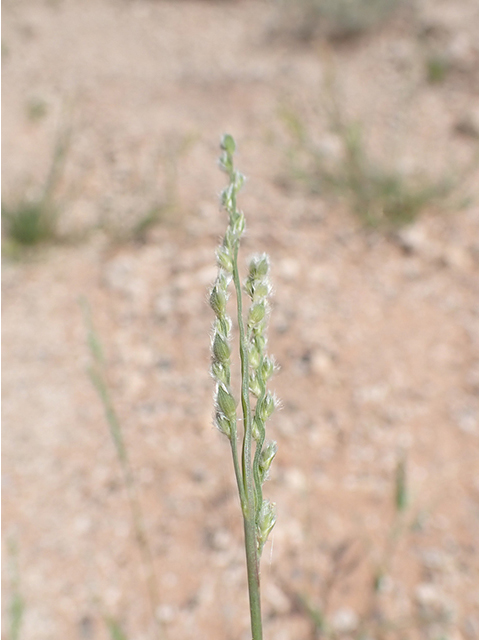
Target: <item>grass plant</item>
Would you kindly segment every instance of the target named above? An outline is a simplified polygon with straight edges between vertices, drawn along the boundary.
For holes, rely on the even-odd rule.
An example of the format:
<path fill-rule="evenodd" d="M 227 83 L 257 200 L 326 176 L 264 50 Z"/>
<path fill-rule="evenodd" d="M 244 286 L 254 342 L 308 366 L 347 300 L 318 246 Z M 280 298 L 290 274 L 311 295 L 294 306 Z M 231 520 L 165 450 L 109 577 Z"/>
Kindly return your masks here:
<path fill-rule="evenodd" d="M 409 614 L 392 616 L 388 611 L 385 600 L 385 595 L 388 591 L 388 585 L 397 582 L 398 578 L 395 573 L 395 566 L 399 558 L 399 547 L 403 538 L 418 529 L 419 514 L 413 507 L 408 475 L 408 462 L 405 452 L 399 452 L 397 459 L 392 495 L 393 517 L 382 543 L 372 543 L 369 550 L 377 552 L 378 557 L 370 559 L 372 580 L 369 585 L 367 601 L 362 611 L 358 613 L 358 626 L 349 636 L 354 640 L 382 639 L 403 640 L 420 633 L 420 637 L 449 638 L 448 629 L 450 622 L 443 611 L 429 617 L 413 612 Z M 334 546 L 330 554 L 331 567 L 324 577 L 324 582 L 321 595 L 317 598 L 290 588 L 288 584 L 282 585 L 296 607 L 304 613 L 311 625 L 313 639 L 334 640 L 345 636 L 333 627 L 330 605 L 330 597 L 333 590 L 340 588 L 345 579 L 355 571 L 370 554 L 365 548 L 359 552 L 352 553 L 354 540 L 347 540 Z M 431 635 L 435 628 L 440 629 L 443 635 Z"/>
<path fill-rule="evenodd" d="M 402 4 L 402 0 L 283 0 L 280 5 L 281 16 L 286 28 L 294 34 L 298 40 L 308 42 L 321 35 L 325 36 L 332 41 L 344 41 L 352 39 L 381 26 L 398 6 Z"/>
<path fill-rule="evenodd" d="M 89 376 L 95 388 L 103 406 L 110 433 L 121 469 L 124 483 L 127 490 L 129 504 L 136 540 L 142 560 L 147 589 L 154 621 L 157 640 L 164 640 L 165 635 L 157 614 L 159 603 L 159 597 L 153 555 L 149 541 L 145 524 L 145 520 L 139 499 L 135 480 L 120 422 L 111 397 L 105 374 L 105 364 L 102 347 L 99 337 L 94 328 L 89 307 L 86 302 L 82 301 L 84 316 L 88 334 L 88 344 L 92 359 L 92 363 L 88 370 Z M 118 624 L 110 617 L 109 628 L 112 636 L 119 639 L 124 637 Z"/>
<path fill-rule="evenodd" d="M 184 138 L 183 144 L 177 142 L 175 146 L 171 143 L 161 155 L 165 184 L 165 190 L 164 197 L 161 202 L 157 201 L 153 202 L 143 215 L 136 221 L 131 230 L 132 239 L 136 242 L 142 243 L 146 242 L 149 232 L 160 223 L 172 217 L 179 208 L 178 169 L 178 163 L 183 154 L 189 149 L 188 138 Z M 145 188 L 147 192 L 151 190 L 151 185 L 146 184 Z"/>
<path fill-rule="evenodd" d="M 231 135 L 224 135 L 221 144 L 220 168 L 227 173 L 229 182 L 221 196 L 222 205 L 228 215 L 228 227 L 217 253 L 218 275 L 210 294 L 210 304 L 216 316 L 213 327 L 211 372 L 215 382 L 215 423 L 220 432 L 226 436 L 230 443 L 237 486 L 243 515 L 252 639 L 262 640 L 262 627 L 260 585 L 260 560 L 263 548 L 276 520 L 275 505 L 263 497 L 262 486 L 267 476 L 278 446 L 274 441 L 265 441 L 265 424 L 277 405 L 276 397 L 267 389 L 267 382 L 275 370 L 275 361 L 266 353 L 267 335 L 268 298 L 271 291 L 269 280 L 269 257 L 265 254 L 254 256 L 250 261 L 248 273 L 242 290 L 238 266 L 238 256 L 240 241 L 245 229 L 245 216 L 237 207 L 237 196 L 246 178 L 234 168 L 233 156 L 237 147 Z M 243 422 L 241 453 L 238 448 L 237 401 L 231 382 L 231 355 L 232 321 L 226 311 L 230 284 L 235 292 L 238 338 L 241 367 L 241 388 L 240 393 Z M 243 312 L 243 293 L 247 294 L 250 304 L 246 318 Z"/>
<path fill-rule="evenodd" d="M 291 109 L 282 109 L 281 116 L 292 137 L 293 143 L 287 153 L 290 174 L 294 180 L 304 184 L 310 193 L 325 196 L 333 196 L 347 203 L 350 210 L 355 214 L 365 227 L 386 230 L 393 230 L 414 222 L 427 206 L 441 201 L 451 192 L 452 182 L 445 179 L 434 181 L 422 176 L 407 176 L 394 167 L 389 167 L 375 161 L 366 150 L 361 124 L 345 122 L 337 110 L 330 114 L 331 126 L 340 143 L 340 156 L 332 161 L 313 143 L 300 117 Z"/>
<path fill-rule="evenodd" d="M 198 136 L 194 132 L 179 136 L 175 135 L 163 141 L 161 146 L 155 151 L 146 171 L 140 175 L 132 175 L 132 185 L 127 196 L 127 200 L 133 196 L 137 196 L 145 203 L 140 206 L 132 203 L 121 212 L 109 205 L 102 213 L 98 225 L 114 243 L 119 244 L 134 242 L 141 244 L 146 243 L 152 230 L 162 224 L 177 224 L 182 218 L 183 213 L 181 188 L 179 167 L 198 140 Z M 157 192 L 159 181 L 162 186 L 162 193 Z"/>
<path fill-rule="evenodd" d="M 322 179 L 324 185 L 338 193 L 346 193 L 353 211 L 368 227 L 399 227 L 414 221 L 425 206 L 434 199 L 445 194 L 446 184 L 436 184 L 421 180 L 409 179 L 398 171 L 385 169 L 371 160 L 367 155 L 363 141 L 361 128 L 357 125 L 352 125 L 341 130 L 340 134 L 344 150 L 344 160 L 335 174 L 324 172 Z"/>
<path fill-rule="evenodd" d="M 63 171 L 69 144 L 69 131 L 65 131 L 58 136 L 48 174 L 38 196 L 32 199 L 22 197 L 10 206 L 2 201 L 2 229 L 11 245 L 12 253 L 19 247 L 24 248 L 55 241 L 57 237 L 57 226 L 59 211 L 55 198 L 55 191 Z"/>
<path fill-rule="evenodd" d="M 18 245 L 26 247 L 40 244 L 54 239 L 56 235 L 56 226 L 57 212 L 52 202 L 42 198 L 34 200 L 22 200 L 18 202 L 12 208 L 5 206 L 2 202 L 2 219 L 7 229 L 7 234 L 10 240 Z"/>

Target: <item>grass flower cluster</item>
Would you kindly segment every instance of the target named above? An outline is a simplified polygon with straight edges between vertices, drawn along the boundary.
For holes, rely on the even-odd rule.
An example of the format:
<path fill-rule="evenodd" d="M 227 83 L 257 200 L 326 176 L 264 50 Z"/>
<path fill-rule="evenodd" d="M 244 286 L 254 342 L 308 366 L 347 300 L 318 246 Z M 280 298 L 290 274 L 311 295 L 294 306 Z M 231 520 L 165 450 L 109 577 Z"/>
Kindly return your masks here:
<path fill-rule="evenodd" d="M 245 216 L 237 207 L 237 196 L 246 178 L 234 168 L 233 157 L 236 146 L 230 134 L 222 138 L 220 164 L 230 180 L 221 197 L 221 202 L 228 215 L 228 226 L 222 242 L 217 251 L 218 275 L 210 295 L 210 304 L 215 314 L 212 341 L 212 375 L 215 381 L 215 423 L 219 430 L 229 439 L 244 522 L 245 539 L 252 633 L 253 640 L 262 640 L 262 629 L 260 595 L 259 564 L 263 548 L 276 520 L 275 505 L 263 497 L 262 485 L 267 478 L 277 447 L 275 442 L 266 440 L 266 423 L 277 406 L 277 399 L 267 388 L 267 382 L 276 369 L 275 361 L 267 354 L 267 322 L 269 309 L 268 300 L 271 290 L 269 279 L 269 258 L 264 254 L 251 258 L 247 277 L 242 290 L 238 267 L 238 253 L 241 238 L 245 230 Z M 231 382 L 231 366 L 232 320 L 226 310 L 231 287 L 235 291 L 241 372 L 241 402 L 243 421 L 241 453 L 238 446 L 239 435 L 237 427 L 237 403 Z M 243 306 L 243 292 L 249 297 L 250 305 L 244 319 Z"/>

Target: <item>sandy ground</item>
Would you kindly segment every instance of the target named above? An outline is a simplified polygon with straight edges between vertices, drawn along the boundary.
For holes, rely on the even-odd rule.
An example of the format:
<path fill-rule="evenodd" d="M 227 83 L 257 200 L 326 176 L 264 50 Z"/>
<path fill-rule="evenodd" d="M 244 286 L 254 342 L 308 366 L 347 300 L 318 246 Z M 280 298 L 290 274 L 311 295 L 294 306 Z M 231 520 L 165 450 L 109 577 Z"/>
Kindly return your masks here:
<path fill-rule="evenodd" d="M 283 405 L 269 425 L 269 436 L 278 441 L 278 453 L 265 494 L 277 504 L 278 521 L 261 563 L 266 640 L 352 639 L 477 639 L 478 512 L 477 351 L 478 234 L 476 205 L 477 7 L 473 0 L 416 3 L 357 39 L 333 38 L 328 24 L 308 42 L 300 41 L 296 14 L 263 2 L 3 0 L 3 200 L 9 205 L 41 192 L 59 139 L 67 135 L 69 144 L 54 196 L 61 211 L 58 242 L 20 255 L 3 250 L 3 638 L 12 638 L 10 606 L 15 595 L 25 603 L 19 640 L 111 639 L 104 618 L 115 619 L 129 640 L 152 640 L 156 637 L 125 487 L 100 402 L 86 374 L 90 359 L 79 299 L 87 299 L 105 350 L 109 385 L 125 435 L 154 558 L 159 594 L 157 609 L 167 640 L 249 640 L 249 626 L 241 519 L 227 441 L 212 426 L 212 383 L 208 370 L 212 313 L 205 300 L 215 275 L 214 250 L 226 226 L 217 199 L 225 179 L 216 167 L 220 135 L 228 130 L 238 139 L 238 166 L 249 178 L 240 200 L 249 224 L 242 255 L 265 251 L 271 255 L 274 290 L 268 345 L 282 368 L 271 383 Z M 334 95 L 347 119 L 362 122 L 368 151 L 379 163 L 409 175 L 420 170 L 431 178 L 458 177 L 455 196 L 445 207 L 433 202 L 413 225 L 395 234 L 364 230 L 344 199 L 310 194 L 288 172 L 292 141 L 284 114 L 295 113 L 316 145 L 336 157 L 340 144 L 325 115 Z M 394 508 L 395 474 L 400 460 L 405 460 L 410 503 L 399 517 Z M 426 59 L 439 51 L 449 60 L 447 77 L 436 85 L 425 80 Z M 162 207 L 161 221 L 138 242 L 132 239 L 132 227 L 155 207 Z M 313 610 L 322 612 L 328 628 L 315 631 Z M 372 581 L 383 566 L 382 588 L 376 593 Z"/>

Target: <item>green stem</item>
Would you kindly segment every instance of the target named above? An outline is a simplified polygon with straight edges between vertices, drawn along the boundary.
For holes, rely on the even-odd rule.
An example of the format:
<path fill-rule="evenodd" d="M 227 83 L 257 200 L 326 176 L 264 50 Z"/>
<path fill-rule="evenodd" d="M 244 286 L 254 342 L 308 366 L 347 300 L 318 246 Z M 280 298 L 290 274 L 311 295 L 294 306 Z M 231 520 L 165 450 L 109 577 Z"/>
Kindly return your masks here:
<path fill-rule="evenodd" d="M 245 544 L 246 548 L 247 568 L 251 624 L 252 640 L 262 640 L 263 637 L 262 628 L 260 589 L 259 563 L 258 559 L 256 533 L 255 518 L 253 517 L 248 520 L 244 517 Z"/>
<path fill-rule="evenodd" d="M 230 441 L 237 485 L 239 493 L 242 509 L 242 513 L 244 513 L 246 508 L 246 500 L 245 491 L 243 483 L 242 474 L 240 467 L 238 458 L 237 441 L 237 434 L 236 427 L 230 436 Z"/>
<path fill-rule="evenodd" d="M 238 243 L 234 250 L 233 271 L 233 278 L 236 292 L 242 379 L 242 389 L 241 393 L 243 414 L 244 432 L 242 455 L 242 466 L 245 501 L 242 505 L 243 510 L 248 583 L 251 621 L 252 640 L 263 640 L 262 627 L 260 593 L 259 562 L 256 534 L 255 509 L 255 486 L 252 468 L 252 418 L 250 409 L 249 390 L 249 374 L 248 351 L 243 321 L 242 306 L 242 294 L 237 262 L 238 254 Z"/>

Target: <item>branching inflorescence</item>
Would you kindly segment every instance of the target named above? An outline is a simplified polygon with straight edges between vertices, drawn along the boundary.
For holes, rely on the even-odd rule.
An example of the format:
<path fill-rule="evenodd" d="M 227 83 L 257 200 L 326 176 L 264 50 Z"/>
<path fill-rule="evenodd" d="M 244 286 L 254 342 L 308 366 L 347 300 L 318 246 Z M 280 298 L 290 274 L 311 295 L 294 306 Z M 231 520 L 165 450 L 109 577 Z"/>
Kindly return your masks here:
<path fill-rule="evenodd" d="M 224 135 L 221 144 L 220 166 L 228 174 L 229 184 L 222 192 L 221 202 L 228 215 L 228 226 L 223 240 L 217 251 L 218 275 L 210 295 L 210 304 L 215 314 L 212 342 L 212 374 L 216 384 L 215 397 L 215 422 L 219 430 L 229 438 L 244 521 L 246 555 L 253 640 L 262 640 L 259 580 L 259 560 L 267 538 L 275 523 L 275 505 L 263 498 L 262 489 L 278 446 L 272 441 L 266 442 L 265 425 L 277 405 L 275 397 L 267 388 L 267 382 L 276 369 L 275 361 L 266 353 L 267 339 L 268 298 L 271 292 L 268 255 L 264 254 L 252 258 L 243 290 L 251 301 L 245 322 L 242 307 L 242 290 L 238 269 L 238 252 L 241 237 L 245 229 L 245 215 L 237 209 L 237 195 L 246 178 L 234 168 L 233 157 L 236 146 L 231 135 Z M 241 400 L 243 419 L 243 439 L 241 455 L 238 450 L 237 403 L 231 384 L 231 349 L 232 321 L 227 312 L 227 302 L 232 281 L 237 303 L 237 317 L 241 370 Z"/>

